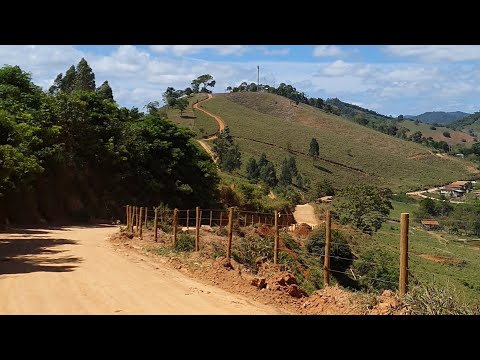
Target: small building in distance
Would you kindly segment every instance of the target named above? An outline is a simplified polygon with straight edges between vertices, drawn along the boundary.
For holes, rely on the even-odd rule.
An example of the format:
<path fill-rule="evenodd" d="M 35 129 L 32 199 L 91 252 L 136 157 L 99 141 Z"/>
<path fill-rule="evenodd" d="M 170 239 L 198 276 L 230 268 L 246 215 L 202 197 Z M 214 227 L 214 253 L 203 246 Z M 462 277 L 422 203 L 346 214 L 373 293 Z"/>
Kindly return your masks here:
<path fill-rule="evenodd" d="M 319 201 L 322 203 L 331 203 L 333 200 L 333 196 L 325 196 L 320 198 L 319 197 Z"/>
<path fill-rule="evenodd" d="M 472 182 L 470 181 L 457 181 L 449 184 L 441 188 L 440 189 L 440 193 L 451 197 L 457 198 L 461 197 L 466 193 L 470 191 L 472 187 Z"/>
<path fill-rule="evenodd" d="M 440 225 L 438 221 L 436 220 L 421 220 L 421 223 L 424 228 L 428 231 L 431 230 L 435 230 L 440 229 Z"/>

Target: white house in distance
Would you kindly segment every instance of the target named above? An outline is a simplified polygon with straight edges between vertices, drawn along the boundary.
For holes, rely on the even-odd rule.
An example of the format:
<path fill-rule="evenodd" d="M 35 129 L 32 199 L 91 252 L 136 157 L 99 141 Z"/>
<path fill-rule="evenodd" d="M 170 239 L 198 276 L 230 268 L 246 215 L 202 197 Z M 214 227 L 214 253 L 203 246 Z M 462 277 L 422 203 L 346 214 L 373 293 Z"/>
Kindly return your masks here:
<path fill-rule="evenodd" d="M 472 188 L 472 182 L 470 181 L 456 181 L 451 183 L 440 188 L 440 193 L 447 196 L 455 198 L 459 198 L 461 197 L 466 193 L 470 192 Z"/>

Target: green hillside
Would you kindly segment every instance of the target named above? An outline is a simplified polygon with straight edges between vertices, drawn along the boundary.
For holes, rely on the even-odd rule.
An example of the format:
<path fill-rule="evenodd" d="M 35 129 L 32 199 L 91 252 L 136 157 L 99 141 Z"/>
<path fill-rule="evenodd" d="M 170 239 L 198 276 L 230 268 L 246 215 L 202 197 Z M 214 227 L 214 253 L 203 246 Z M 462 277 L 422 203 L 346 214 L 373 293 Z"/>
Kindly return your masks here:
<path fill-rule="evenodd" d="M 283 159 L 290 154 L 295 155 L 300 173 L 313 181 L 326 178 L 332 181 L 337 188 L 356 182 L 367 183 L 390 187 L 394 191 L 406 191 L 465 178 L 470 178 L 479 173 L 470 162 L 448 156 L 441 157 L 434 154 L 426 147 L 381 133 L 352 122 L 346 119 L 303 104 L 296 105 L 288 99 L 274 94 L 258 93 L 215 94 L 213 99 L 203 104 L 205 109 L 222 117 L 241 148 L 243 165 L 242 172 L 249 157 L 253 156 L 258 158 L 263 151 L 275 165 L 278 173 Z M 306 155 L 312 136 L 320 142 L 320 159 L 316 163 Z"/>
<path fill-rule="evenodd" d="M 453 112 L 434 111 L 432 112 L 426 112 L 422 114 L 414 116 L 412 115 L 405 115 L 405 117 L 414 120 L 418 120 L 425 123 L 432 124 L 436 123 L 439 124 L 448 124 L 461 119 L 471 114 L 459 111 Z"/>

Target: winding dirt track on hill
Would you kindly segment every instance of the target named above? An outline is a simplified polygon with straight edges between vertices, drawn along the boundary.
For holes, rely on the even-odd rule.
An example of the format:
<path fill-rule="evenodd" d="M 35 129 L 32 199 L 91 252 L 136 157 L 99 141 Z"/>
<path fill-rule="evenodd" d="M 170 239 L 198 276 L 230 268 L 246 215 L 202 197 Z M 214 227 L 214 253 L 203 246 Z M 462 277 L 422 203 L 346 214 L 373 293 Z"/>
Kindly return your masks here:
<path fill-rule="evenodd" d="M 220 117 L 213 114 L 209 112 L 198 106 L 200 104 L 213 98 L 212 94 L 208 94 L 207 98 L 194 104 L 193 107 L 198 110 L 201 111 L 209 116 L 213 118 L 217 121 L 219 128 L 215 134 L 205 139 L 199 140 L 197 140 L 199 143 L 205 150 L 210 156 L 215 163 L 217 162 L 217 159 L 215 154 L 211 148 L 207 143 L 207 141 L 211 141 L 216 139 L 219 132 L 224 130 L 225 128 L 225 122 Z"/>
<path fill-rule="evenodd" d="M 0 314 L 275 314 L 282 313 L 274 308 L 212 286 L 198 282 L 166 264 L 152 263 L 147 257 L 140 254 L 126 253 L 105 240 L 119 230 L 117 226 L 102 225 L 104 226 L 68 227 L 53 229 L 21 229 L 0 234 Z"/>

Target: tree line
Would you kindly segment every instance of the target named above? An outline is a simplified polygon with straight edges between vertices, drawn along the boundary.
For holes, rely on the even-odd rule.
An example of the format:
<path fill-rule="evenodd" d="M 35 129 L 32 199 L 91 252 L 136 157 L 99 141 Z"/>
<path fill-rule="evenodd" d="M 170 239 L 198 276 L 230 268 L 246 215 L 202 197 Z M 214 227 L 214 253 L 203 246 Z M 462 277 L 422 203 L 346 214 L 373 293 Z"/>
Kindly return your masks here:
<path fill-rule="evenodd" d="M 122 206 L 128 203 L 154 206 L 162 202 L 180 207 L 213 206 L 217 199 L 219 178 L 215 166 L 209 157 L 193 144 L 194 133 L 187 129 L 180 128 L 162 116 L 151 105 L 145 114 L 136 108 L 128 109 L 115 104 L 112 90 L 107 81 L 97 88 L 95 82 L 95 75 L 85 59 L 81 59 L 77 66 L 71 66 L 64 74 L 59 74 L 48 91 L 44 91 L 32 82 L 31 75 L 17 66 L 5 66 L 0 69 L 0 222 L 27 222 L 73 220 L 85 221 L 91 218 L 107 218 L 123 216 Z"/>

